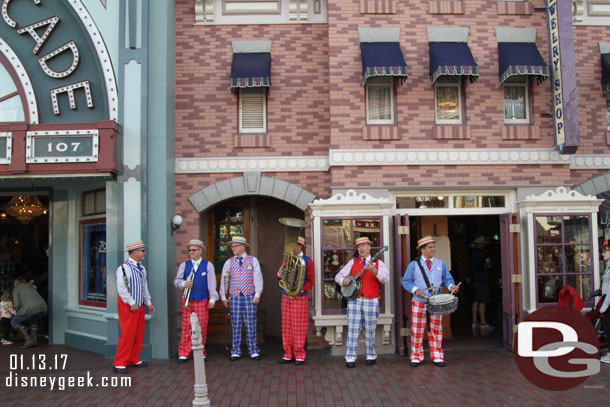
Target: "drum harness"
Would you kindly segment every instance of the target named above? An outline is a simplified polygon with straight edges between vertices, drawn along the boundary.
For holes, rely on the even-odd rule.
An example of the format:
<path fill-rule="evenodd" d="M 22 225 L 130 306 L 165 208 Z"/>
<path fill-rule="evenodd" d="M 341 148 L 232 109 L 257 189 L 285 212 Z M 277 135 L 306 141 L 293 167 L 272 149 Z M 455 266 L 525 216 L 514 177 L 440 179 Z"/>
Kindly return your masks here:
<path fill-rule="evenodd" d="M 421 264 L 421 259 L 422 257 L 420 256 L 415 260 L 420 269 L 421 272 L 427 286 L 427 290 L 430 291 L 432 286 L 431 285 L 428 278 L 426 273 L 422 265 Z"/>

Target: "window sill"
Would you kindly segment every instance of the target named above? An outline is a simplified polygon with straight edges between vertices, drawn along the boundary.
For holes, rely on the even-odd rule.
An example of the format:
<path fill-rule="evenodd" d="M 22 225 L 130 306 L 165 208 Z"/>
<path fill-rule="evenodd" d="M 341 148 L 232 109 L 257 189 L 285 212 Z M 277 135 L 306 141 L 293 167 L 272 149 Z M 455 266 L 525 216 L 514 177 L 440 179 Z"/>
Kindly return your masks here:
<path fill-rule="evenodd" d="M 470 139 L 471 135 L 470 126 L 461 124 L 436 124 L 434 130 L 434 139 L 452 139 L 461 140 Z"/>
<path fill-rule="evenodd" d="M 363 128 L 363 140 L 399 140 L 401 137 L 400 127 L 396 125 L 365 125 Z"/>
<path fill-rule="evenodd" d="M 498 1 L 497 3 L 498 15 L 529 15 L 533 14 L 534 8 L 530 1 Z"/>
<path fill-rule="evenodd" d="M 251 148 L 270 147 L 270 137 L 269 133 L 239 133 L 234 136 L 234 148 Z"/>
<path fill-rule="evenodd" d="M 429 14 L 464 14 L 464 0 L 429 0 Z"/>
<path fill-rule="evenodd" d="M 526 124 L 505 124 L 502 128 L 502 140 L 536 140 L 540 139 L 540 127 L 536 125 Z"/>
<path fill-rule="evenodd" d="M 397 14 L 397 0 L 360 0 L 360 14 Z"/>

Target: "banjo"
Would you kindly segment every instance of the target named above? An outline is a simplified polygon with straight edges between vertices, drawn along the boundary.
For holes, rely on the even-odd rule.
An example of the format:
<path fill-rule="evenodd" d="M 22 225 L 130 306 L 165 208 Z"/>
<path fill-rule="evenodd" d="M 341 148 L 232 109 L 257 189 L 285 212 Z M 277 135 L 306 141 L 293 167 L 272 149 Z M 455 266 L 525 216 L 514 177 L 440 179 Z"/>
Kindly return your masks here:
<path fill-rule="evenodd" d="M 344 278 L 350 280 L 349 285 L 341 285 L 341 293 L 346 299 L 351 300 L 355 299 L 360 295 L 362 288 L 362 283 L 361 278 L 365 270 L 364 266 L 357 275 L 349 275 Z M 369 264 L 377 262 L 383 253 L 389 249 L 387 245 L 380 249 L 377 253 L 371 260 Z"/>

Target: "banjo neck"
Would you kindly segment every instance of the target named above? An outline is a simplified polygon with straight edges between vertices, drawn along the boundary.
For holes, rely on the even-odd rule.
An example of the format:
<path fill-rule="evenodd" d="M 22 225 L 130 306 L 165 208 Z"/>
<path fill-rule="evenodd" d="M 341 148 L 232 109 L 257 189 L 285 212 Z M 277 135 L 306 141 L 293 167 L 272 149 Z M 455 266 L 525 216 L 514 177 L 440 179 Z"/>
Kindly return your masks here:
<path fill-rule="evenodd" d="M 383 248 L 379 250 L 371 260 L 368 264 L 373 264 L 377 262 L 383 253 L 387 250 L 388 250 L 388 246 L 384 246 Z M 365 269 L 366 266 L 363 266 L 363 267 L 355 277 L 355 279 L 360 279 L 362 275 L 366 270 Z"/>

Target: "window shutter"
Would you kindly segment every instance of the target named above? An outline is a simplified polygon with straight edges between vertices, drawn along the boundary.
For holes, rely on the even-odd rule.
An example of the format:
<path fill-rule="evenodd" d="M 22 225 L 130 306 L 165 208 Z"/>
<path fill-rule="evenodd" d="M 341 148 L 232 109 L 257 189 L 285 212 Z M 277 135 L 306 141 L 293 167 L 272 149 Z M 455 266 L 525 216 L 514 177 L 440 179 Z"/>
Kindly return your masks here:
<path fill-rule="evenodd" d="M 265 109 L 266 105 L 266 93 L 265 88 L 249 88 L 240 90 L 240 132 L 262 132 L 266 131 Z"/>

